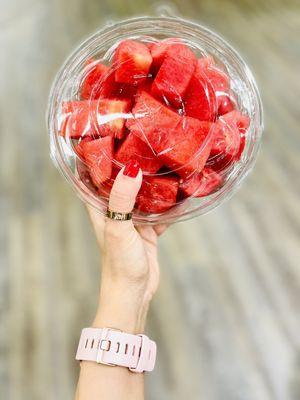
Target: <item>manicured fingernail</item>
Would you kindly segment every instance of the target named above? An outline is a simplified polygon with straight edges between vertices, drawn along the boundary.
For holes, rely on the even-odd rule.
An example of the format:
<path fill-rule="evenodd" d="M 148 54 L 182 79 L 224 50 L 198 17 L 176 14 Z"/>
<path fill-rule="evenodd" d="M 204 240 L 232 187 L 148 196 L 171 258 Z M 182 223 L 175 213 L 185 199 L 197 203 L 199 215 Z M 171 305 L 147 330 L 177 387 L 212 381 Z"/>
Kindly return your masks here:
<path fill-rule="evenodd" d="M 124 169 L 123 174 L 132 178 L 135 178 L 138 174 L 140 167 L 138 161 L 131 159 L 126 165 Z"/>

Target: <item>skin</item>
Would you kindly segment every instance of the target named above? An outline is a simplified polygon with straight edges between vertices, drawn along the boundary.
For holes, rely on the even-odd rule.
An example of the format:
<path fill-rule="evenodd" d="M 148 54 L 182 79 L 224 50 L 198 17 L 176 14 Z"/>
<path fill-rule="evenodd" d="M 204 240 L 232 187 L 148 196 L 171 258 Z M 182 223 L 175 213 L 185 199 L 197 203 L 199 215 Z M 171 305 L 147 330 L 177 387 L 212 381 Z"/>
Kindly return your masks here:
<path fill-rule="evenodd" d="M 102 257 L 101 280 L 98 307 L 94 320 L 91 326 L 100 328 L 107 327 L 113 327 L 129 333 L 139 334 L 144 332 L 148 309 L 152 298 L 158 288 L 159 280 L 159 266 L 157 258 L 157 237 L 165 231 L 165 225 L 135 227 L 132 221 L 116 221 L 105 218 L 92 208 L 88 207 L 89 215 L 94 228 Z M 114 399 L 123 400 L 144 400 L 144 374 L 130 372 L 127 368 L 106 366 L 95 362 L 81 362 L 80 374 L 76 393 L 75 400 L 110 400 Z M 142 174 L 140 170 L 136 178 L 125 176 L 122 169 L 114 182 L 109 201 L 109 207 L 112 211 L 129 212 L 133 209 L 136 197 L 142 183 Z"/>

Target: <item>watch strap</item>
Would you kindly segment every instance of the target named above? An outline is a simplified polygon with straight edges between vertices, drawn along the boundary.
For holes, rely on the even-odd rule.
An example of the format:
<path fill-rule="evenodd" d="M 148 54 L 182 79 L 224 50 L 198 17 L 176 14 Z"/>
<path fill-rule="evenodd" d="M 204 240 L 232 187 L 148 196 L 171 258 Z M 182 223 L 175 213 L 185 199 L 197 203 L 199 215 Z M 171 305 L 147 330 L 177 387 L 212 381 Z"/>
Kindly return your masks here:
<path fill-rule="evenodd" d="M 156 346 L 155 342 L 150 340 L 146 335 L 136 335 L 130 334 L 111 328 L 84 328 L 82 331 L 76 355 L 76 360 L 85 361 L 91 361 L 112 366 L 121 366 L 129 368 L 133 372 L 153 371 L 156 357 Z"/>

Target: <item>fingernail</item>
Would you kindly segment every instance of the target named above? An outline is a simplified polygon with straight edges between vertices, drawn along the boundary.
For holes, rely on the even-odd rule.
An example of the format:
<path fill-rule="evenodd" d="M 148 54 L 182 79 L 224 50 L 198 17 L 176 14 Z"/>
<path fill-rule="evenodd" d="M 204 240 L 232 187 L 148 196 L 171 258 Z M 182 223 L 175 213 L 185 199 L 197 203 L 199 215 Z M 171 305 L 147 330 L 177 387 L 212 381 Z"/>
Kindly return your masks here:
<path fill-rule="evenodd" d="M 140 167 L 139 162 L 133 159 L 129 161 L 128 162 L 125 167 L 123 173 L 126 176 L 128 176 L 132 178 L 135 178 L 138 174 Z"/>

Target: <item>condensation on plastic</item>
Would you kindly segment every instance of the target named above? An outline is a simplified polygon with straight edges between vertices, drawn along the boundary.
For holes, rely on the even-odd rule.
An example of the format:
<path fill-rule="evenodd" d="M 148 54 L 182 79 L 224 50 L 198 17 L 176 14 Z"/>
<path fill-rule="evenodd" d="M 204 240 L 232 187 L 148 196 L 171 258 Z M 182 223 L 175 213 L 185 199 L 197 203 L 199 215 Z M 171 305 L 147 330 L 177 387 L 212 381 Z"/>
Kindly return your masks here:
<path fill-rule="evenodd" d="M 186 114 L 184 99 L 177 93 L 178 104 L 175 109 L 164 96 L 156 101 L 163 106 L 149 108 L 147 101 L 143 102 L 142 88 L 153 76 L 153 70 L 145 76 L 137 76 L 134 84 L 111 84 L 115 71 L 121 66 L 112 60 L 116 49 L 123 40 L 132 39 L 148 45 L 173 38 L 174 42 L 187 45 L 197 57 L 213 57 L 214 63 L 208 67 L 225 73 L 229 75 L 230 89 L 215 92 L 216 99 L 212 99 L 212 84 L 207 78 L 203 81 L 208 102 L 212 102 L 213 114 L 217 117 L 217 101 L 219 96 L 226 96 L 241 113 L 250 118 L 250 125 L 245 134 L 245 146 L 240 159 L 232 160 L 235 156 L 223 158 L 223 153 L 215 153 L 208 158 L 206 166 L 218 173 L 222 181 L 208 196 L 197 197 L 203 188 L 199 185 L 189 198 L 178 195 L 175 203 L 170 209 L 157 214 L 145 213 L 135 208 L 134 215 L 135 223 L 164 223 L 187 219 L 207 212 L 221 203 L 232 195 L 253 166 L 258 150 L 263 126 L 262 121 L 262 109 L 259 95 L 251 72 L 238 55 L 224 40 L 205 28 L 181 19 L 168 17 L 150 18 L 145 17 L 122 22 L 103 29 L 83 43 L 71 56 L 59 72 L 52 88 L 48 112 L 48 123 L 50 134 L 51 156 L 58 168 L 72 185 L 83 200 L 89 203 L 102 213 L 106 210 L 110 188 L 119 169 L 123 167 L 123 163 L 113 157 L 113 174 L 105 183 L 95 186 L 91 178 L 89 165 L 76 148 L 81 141 L 101 138 L 113 129 L 117 129 L 121 126 L 126 135 L 133 134 L 149 146 L 154 158 L 162 159 L 161 166 L 156 172 L 143 170 L 144 177 L 176 177 L 181 185 L 196 172 L 191 166 L 199 164 L 209 149 L 217 129 L 233 130 L 232 126 L 220 115 L 218 124 L 212 123 L 209 132 L 200 146 L 183 165 L 165 163 L 166 155 L 172 155 L 174 147 L 162 144 L 167 135 L 171 135 L 163 124 L 160 107 L 172 108 L 172 112 L 177 115 L 178 120 L 174 129 L 189 135 L 190 118 Z M 82 98 L 81 87 L 87 76 L 100 63 L 110 67 L 93 87 L 88 98 Z M 144 129 L 144 125 L 150 126 L 155 135 L 155 149 Z M 114 139 L 115 150 L 120 148 L 124 139 Z M 175 141 L 175 150 L 182 147 L 184 143 Z M 139 154 L 140 162 L 145 157 L 150 157 L 148 152 L 147 155 Z M 130 107 L 126 102 L 128 98 L 134 99 Z M 137 113 L 134 108 L 137 102 L 140 106 Z M 111 98 L 108 106 L 103 99 Z M 103 157 L 111 158 L 104 150 Z M 236 144 L 228 142 L 230 155 L 230 147 Z M 151 189 L 146 195 L 151 197 Z M 149 198 L 154 203 L 159 200 Z M 185 136 L 180 139 L 186 141 Z"/>

